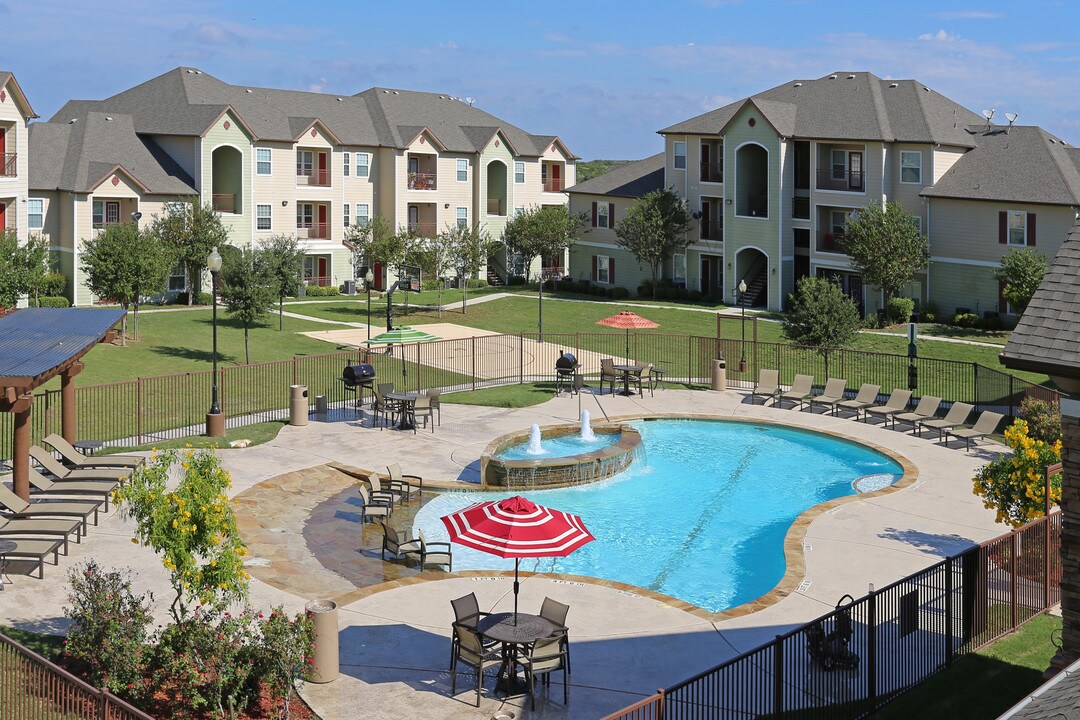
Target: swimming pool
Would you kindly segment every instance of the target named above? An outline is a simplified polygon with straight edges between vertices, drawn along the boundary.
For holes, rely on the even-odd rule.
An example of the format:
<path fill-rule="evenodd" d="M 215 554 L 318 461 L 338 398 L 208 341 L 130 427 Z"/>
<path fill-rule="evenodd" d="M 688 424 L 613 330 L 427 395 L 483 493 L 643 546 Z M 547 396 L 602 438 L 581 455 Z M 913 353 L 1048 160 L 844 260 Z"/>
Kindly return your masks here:
<path fill-rule="evenodd" d="M 574 434 L 543 438 L 541 443 L 543 452 L 539 454 L 532 454 L 528 452 L 528 441 L 522 442 L 498 452 L 497 456 L 501 459 L 508 460 L 518 459 L 522 460 L 573 456 L 602 449 L 617 442 L 621 436 L 618 432 L 597 433 L 592 441 L 581 440 L 580 434 Z"/>
<path fill-rule="evenodd" d="M 869 447 L 824 434 L 778 425 L 735 421 L 666 419 L 630 423 L 641 432 L 645 454 L 630 469 L 608 480 L 584 486 L 513 493 L 474 492 L 445 494 L 431 500 L 418 512 L 414 524 L 432 540 L 448 538 L 439 517 L 477 501 L 524 493 L 535 502 L 580 515 L 597 540 L 567 557 L 522 561 L 522 570 L 583 575 L 622 582 L 667 594 L 716 613 L 751 601 L 770 591 L 782 578 L 786 569 L 783 541 L 791 524 L 804 510 L 834 498 L 855 493 L 853 483 L 868 475 L 902 477 L 903 469 L 895 460 Z M 513 562 L 455 545 L 454 569 L 513 569 Z"/>

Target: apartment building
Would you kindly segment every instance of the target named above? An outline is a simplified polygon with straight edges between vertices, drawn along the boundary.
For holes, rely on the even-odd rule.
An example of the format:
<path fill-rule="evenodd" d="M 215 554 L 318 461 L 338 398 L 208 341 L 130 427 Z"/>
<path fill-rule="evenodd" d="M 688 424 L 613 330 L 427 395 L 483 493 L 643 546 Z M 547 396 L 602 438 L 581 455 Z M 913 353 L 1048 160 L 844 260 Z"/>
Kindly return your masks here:
<path fill-rule="evenodd" d="M 101 101 L 70 101 L 47 122 L 35 124 L 29 134 L 34 161 L 29 190 L 44 205 L 44 227 L 62 254 L 61 267 L 73 281 L 76 305 L 93 301 L 78 275 L 80 242 L 114 222 L 149 221 L 175 198 L 194 195 L 218 210 L 234 244 L 257 244 L 275 234 L 295 234 L 305 252 L 305 280 L 308 284 L 339 285 L 355 276 L 350 250 L 344 243 L 349 227 L 379 216 L 428 238 L 451 224 L 481 224 L 497 238 L 514 210 L 537 205 L 567 203 L 565 187 L 574 182 L 576 158 L 557 136 L 530 134 L 452 96 L 376 87 L 348 97 L 344 96 L 231 85 L 195 68 L 179 68 Z M 374 267 L 377 289 L 391 283 L 397 268 Z M 183 290 L 183 275 L 178 272 L 170 281 L 170 291 Z"/>
<path fill-rule="evenodd" d="M 28 128 L 30 120 L 37 117 L 13 74 L 0 71 L 0 230 L 15 232 L 20 242 L 25 243 L 29 233 L 40 227 L 41 211 L 37 204 L 29 201 L 28 191 L 29 166 L 27 161 L 28 153 Z"/>
<path fill-rule="evenodd" d="M 932 262 L 904 292 L 922 303 L 933 300 L 942 310 L 1007 311 L 990 271 L 1010 245 L 1035 245 L 1035 226 L 1039 226 L 1038 248 L 1052 258 L 1072 221 L 1078 202 L 1077 151 L 1037 128 L 997 126 L 915 80 L 887 80 L 865 73 L 836 73 L 814 80 L 795 80 L 664 129 L 664 184 L 686 199 L 697 222 L 685 258 L 673 259 L 669 278 L 729 303 L 736 302 L 739 281 L 747 282 L 746 305 L 781 310 L 799 278 L 808 275 L 834 278 L 869 313 L 883 306 L 883 292 L 863 283 L 840 244 L 850 214 L 871 203 L 899 202 L 915 217 L 931 246 Z M 614 246 L 609 253 L 624 268 L 638 267 L 632 257 Z M 577 211 L 597 198 L 579 198 L 579 188 L 571 188 L 571 208 Z M 622 275 L 636 281 L 636 273 Z"/>

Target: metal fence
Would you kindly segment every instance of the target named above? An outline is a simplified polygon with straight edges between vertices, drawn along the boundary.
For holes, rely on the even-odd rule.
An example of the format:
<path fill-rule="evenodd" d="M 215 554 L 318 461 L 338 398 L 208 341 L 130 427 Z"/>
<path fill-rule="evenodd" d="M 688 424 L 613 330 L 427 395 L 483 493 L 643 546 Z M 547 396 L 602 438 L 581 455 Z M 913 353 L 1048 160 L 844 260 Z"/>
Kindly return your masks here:
<path fill-rule="evenodd" d="M 791 631 L 776 636 L 774 640 L 647 698 L 604 720 L 716 720 L 766 716 L 852 720 L 866 717 L 898 696 L 952 664 L 955 659 L 997 639 L 1060 601 L 1061 566 L 1060 545 L 1062 514 L 1058 511 L 864 596 Z M 850 622 L 848 643 L 822 644 L 822 639 Z M 832 653 L 833 666 L 825 659 Z"/>
<path fill-rule="evenodd" d="M 944 398 L 944 408 L 956 400 L 971 403 L 979 411 L 992 409 L 1014 418 L 1022 398 L 1028 395 L 1057 403 L 1056 391 L 975 363 L 838 349 L 823 353 L 819 348 L 684 335 L 607 333 L 562 333 L 495 335 L 299 357 L 288 360 L 219 368 L 217 377 L 223 411 L 230 427 L 281 419 L 288 413 L 290 384 L 307 385 L 311 407 L 319 395 L 332 407 L 341 407 L 354 396 L 340 380 L 343 366 L 366 360 L 374 365 L 378 379 L 412 390 L 435 388 L 456 391 L 519 383 L 554 382 L 554 367 L 561 351 L 575 354 L 587 380 L 599 378 L 602 357 L 633 363 L 651 363 L 664 370 L 664 381 L 692 386 L 709 384 L 714 359 L 726 357 L 729 384 L 749 389 L 762 368 L 779 369 L 782 383 L 790 383 L 796 374 L 813 374 L 820 388 L 827 377 L 844 377 L 852 396 L 864 381 L 880 385 L 883 397 L 893 389 L 909 387 L 911 364 L 916 368 L 916 398 L 926 393 Z M 203 434 L 210 398 L 213 372 L 205 371 L 142 378 L 75 389 L 79 435 L 104 441 L 109 445 L 131 446 Z M 61 429 L 60 390 L 38 390 L 30 418 L 33 443 Z M 11 421 L 0 424 L 0 458 L 11 458 Z M 746 371 L 739 372 L 740 359 L 746 358 Z"/>
<path fill-rule="evenodd" d="M 7 637 L 0 634 L 0 720 L 154 720 L 153 718 L 104 690 L 97 689 Z"/>

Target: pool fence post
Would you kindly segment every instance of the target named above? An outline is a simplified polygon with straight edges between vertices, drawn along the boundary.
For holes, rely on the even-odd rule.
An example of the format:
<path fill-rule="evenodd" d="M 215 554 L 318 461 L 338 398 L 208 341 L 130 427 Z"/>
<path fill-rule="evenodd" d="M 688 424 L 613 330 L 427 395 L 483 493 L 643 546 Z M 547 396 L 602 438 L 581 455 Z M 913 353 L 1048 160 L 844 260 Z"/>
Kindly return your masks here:
<path fill-rule="evenodd" d="M 519 331 L 519 384 L 524 384 L 523 373 L 523 333 Z"/>
<path fill-rule="evenodd" d="M 773 645 L 774 650 L 773 655 L 773 700 L 774 704 L 773 711 L 773 716 L 779 718 L 783 717 L 783 702 L 784 698 L 783 691 L 783 646 L 783 636 L 776 634 Z"/>
<path fill-rule="evenodd" d="M 867 624 L 868 628 L 867 647 L 867 691 L 868 707 L 877 709 L 877 641 L 876 632 L 877 628 L 876 617 L 876 597 L 877 593 L 871 582 L 867 598 Z"/>
<path fill-rule="evenodd" d="M 953 589 L 953 557 L 948 557 L 944 562 L 944 614 L 945 630 L 944 634 L 945 650 L 945 666 L 948 667 L 952 665 L 954 657 L 953 640 L 953 605 L 952 601 Z"/>
<path fill-rule="evenodd" d="M 753 361 L 754 359 L 753 372 L 756 377 L 758 371 L 758 319 L 755 315 L 753 319 L 752 326 L 753 337 L 752 341 L 753 345 Z"/>
<path fill-rule="evenodd" d="M 476 337 L 475 335 L 470 338 L 471 348 L 471 372 L 472 390 L 476 390 Z"/>

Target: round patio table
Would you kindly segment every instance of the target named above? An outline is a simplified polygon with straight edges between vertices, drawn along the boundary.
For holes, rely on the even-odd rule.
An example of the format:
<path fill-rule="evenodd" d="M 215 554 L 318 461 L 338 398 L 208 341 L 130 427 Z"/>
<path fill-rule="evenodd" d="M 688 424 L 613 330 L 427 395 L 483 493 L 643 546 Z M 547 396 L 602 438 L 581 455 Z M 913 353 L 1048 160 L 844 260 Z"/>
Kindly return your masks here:
<path fill-rule="evenodd" d="M 0 591 L 4 590 L 4 579 L 6 571 L 7 561 L 6 554 L 16 549 L 17 545 L 15 542 L 7 540 L 0 540 Z"/>
<path fill-rule="evenodd" d="M 522 613 L 517 613 L 515 622 L 515 613 L 498 613 L 486 616 L 477 623 L 477 628 L 481 635 L 501 643 L 503 659 L 495 689 L 508 695 L 520 694 L 527 691 L 527 686 L 519 680 L 514 670 L 519 646 L 532 643 L 542 638 L 550 636 L 555 630 L 555 625 L 540 616 Z"/>
<path fill-rule="evenodd" d="M 614 369 L 620 371 L 623 377 L 623 382 L 624 388 L 619 394 L 626 396 L 632 396 L 637 394 L 629 388 L 629 380 L 631 373 L 641 370 L 643 366 L 637 365 L 613 365 Z"/>
<path fill-rule="evenodd" d="M 402 403 L 402 410 L 397 429 L 401 430 L 412 429 L 412 425 L 407 422 L 408 413 L 407 411 L 408 407 L 415 403 L 416 398 L 421 397 L 421 393 L 415 392 L 391 392 L 385 394 L 384 397 L 391 400 L 395 400 Z"/>
<path fill-rule="evenodd" d="M 104 444 L 102 441 L 96 440 L 85 439 L 83 440 L 77 440 L 71 445 L 76 449 L 88 455 L 92 456 L 96 451 L 101 449 Z"/>

